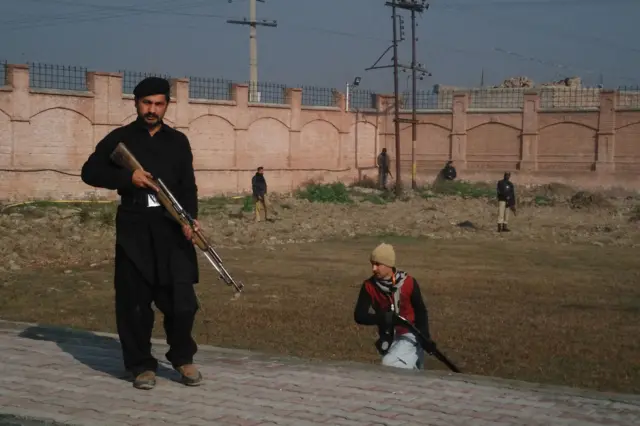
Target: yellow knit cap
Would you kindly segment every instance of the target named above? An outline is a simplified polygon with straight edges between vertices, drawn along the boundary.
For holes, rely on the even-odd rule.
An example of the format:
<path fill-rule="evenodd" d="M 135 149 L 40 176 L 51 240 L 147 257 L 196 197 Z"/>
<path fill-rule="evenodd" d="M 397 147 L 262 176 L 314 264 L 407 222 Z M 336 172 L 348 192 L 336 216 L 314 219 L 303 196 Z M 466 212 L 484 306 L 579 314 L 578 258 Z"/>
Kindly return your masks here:
<path fill-rule="evenodd" d="M 377 263 L 391 267 L 395 267 L 395 252 L 393 246 L 385 243 L 381 243 L 372 251 L 371 255 L 370 260 Z"/>

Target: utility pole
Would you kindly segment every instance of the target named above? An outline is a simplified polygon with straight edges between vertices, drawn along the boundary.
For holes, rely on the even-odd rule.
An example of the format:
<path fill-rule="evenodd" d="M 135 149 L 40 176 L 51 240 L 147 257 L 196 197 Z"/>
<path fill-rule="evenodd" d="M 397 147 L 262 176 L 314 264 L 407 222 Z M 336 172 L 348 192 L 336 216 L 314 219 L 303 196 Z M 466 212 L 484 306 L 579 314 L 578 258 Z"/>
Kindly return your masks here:
<path fill-rule="evenodd" d="M 416 177 L 415 146 L 417 137 L 416 98 L 416 71 L 420 71 L 422 75 L 432 75 L 429 72 L 416 62 L 416 44 L 417 39 L 415 35 L 415 12 L 422 12 L 429 7 L 425 0 L 391 0 L 384 4 L 392 7 L 393 30 L 393 42 L 377 60 L 372 66 L 365 69 L 366 71 L 393 67 L 394 71 L 394 97 L 395 101 L 394 114 L 396 155 L 396 194 L 401 195 L 401 167 L 400 159 L 401 155 L 400 142 L 400 122 L 412 123 L 412 188 L 416 187 Z M 412 58 L 411 65 L 407 65 L 399 63 L 398 56 L 397 18 L 402 19 L 396 12 L 396 8 L 408 10 L 412 11 Z M 413 94 L 412 119 L 401 119 L 399 116 L 399 93 L 398 68 L 407 69 L 411 69 L 413 73 Z M 379 66 L 377 65 L 387 52 L 393 48 L 393 65 Z M 400 42 L 405 40 L 401 32 Z"/>
<path fill-rule="evenodd" d="M 412 39 L 412 60 L 411 64 L 412 70 L 412 189 L 417 189 L 416 177 L 417 171 L 415 153 L 415 149 L 417 137 L 417 115 L 416 110 L 417 98 L 416 89 L 417 91 L 416 70 L 416 32 L 415 9 L 411 9 Z"/>
<path fill-rule="evenodd" d="M 396 196 L 401 196 L 401 186 L 402 188 L 400 155 L 401 150 L 400 143 L 400 128 L 399 105 L 399 92 L 398 69 L 398 54 L 397 31 L 397 27 L 396 0 L 391 0 L 393 27 L 393 58 L 394 80 L 394 105 L 395 142 L 396 160 L 396 181 L 395 188 Z"/>
<path fill-rule="evenodd" d="M 250 0 L 250 14 L 249 21 L 245 18 L 241 20 L 227 20 L 227 23 L 243 25 L 250 25 L 250 77 L 249 98 L 249 102 L 255 102 L 259 101 L 257 88 L 258 86 L 258 71 L 257 48 L 257 26 L 277 27 L 277 21 L 275 20 L 268 21 L 268 20 L 257 21 L 257 6 L 256 1 L 265 2 L 265 0 Z M 233 0 L 229 0 L 230 4 Z"/>
<path fill-rule="evenodd" d="M 421 13 L 429 7 L 425 0 L 399 0 L 397 7 L 411 11 L 412 39 L 412 58 L 411 62 L 412 78 L 412 116 L 411 120 L 412 128 L 412 143 L 411 147 L 412 169 L 412 189 L 416 189 L 417 185 L 416 176 L 417 172 L 416 157 L 415 152 L 416 148 L 417 134 L 417 77 L 416 73 L 420 67 L 417 62 L 416 44 L 417 40 L 416 33 L 416 13 Z M 422 70 L 423 75 L 426 74 L 431 75 L 426 70 Z"/>

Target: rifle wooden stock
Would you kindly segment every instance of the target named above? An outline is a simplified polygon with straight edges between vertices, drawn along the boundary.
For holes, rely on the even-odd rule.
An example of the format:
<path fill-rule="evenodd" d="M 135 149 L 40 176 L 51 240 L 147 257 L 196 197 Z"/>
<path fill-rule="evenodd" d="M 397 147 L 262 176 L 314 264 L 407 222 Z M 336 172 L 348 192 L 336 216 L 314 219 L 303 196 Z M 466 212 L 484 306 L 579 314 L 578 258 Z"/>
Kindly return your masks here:
<path fill-rule="evenodd" d="M 119 143 L 111 155 L 111 159 L 117 164 L 127 169 L 132 172 L 136 170 L 145 170 L 134 156 L 123 143 Z M 171 201 L 163 191 L 160 191 L 155 194 L 159 201 L 167 210 L 176 221 L 182 224 L 190 225 L 187 221 L 179 215 L 173 206 Z M 199 248 L 206 249 L 206 243 L 200 232 L 194 234 L 194 239 Z M 154 183 L 158 186 L 157 182 L 154 177 Z"/>
<path fill-rule="evenodd" d="M 203 251 L 205 256 L 218 272 L 220 277 L 227 285 L 231 285 L 239 294 L 245 286 L 240 282 L 236 282 L 225 269 L 222 264 L 222 261 L 200 229 L 194 229 L 194 222 L 188 213 L 182 208 L 161 179 L 153 177 L 154 184 L 161 189 L 155 193 L 155 194 L 161 204 L 172 217 L 175 220 L 180 224 L 190 226 L 193 232 L 193 243 Z M 121 142 L 116 147 L 110 156 L 112 161 L 132 172 L 139 169 L 144 171 L 143 167 L 125 145 Z"/>

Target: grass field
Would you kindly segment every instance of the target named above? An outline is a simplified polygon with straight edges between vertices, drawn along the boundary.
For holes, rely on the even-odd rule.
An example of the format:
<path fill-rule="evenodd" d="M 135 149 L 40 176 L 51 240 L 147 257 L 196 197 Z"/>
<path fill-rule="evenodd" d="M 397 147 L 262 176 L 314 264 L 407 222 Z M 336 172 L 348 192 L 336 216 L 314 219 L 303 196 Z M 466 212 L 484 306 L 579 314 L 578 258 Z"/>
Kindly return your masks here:
<path fill-rule="evenodd" d="M 408 237 L 384 237 L 385 241 L 395 244 L 399 266 L 418 278 L 430 313 L 431 331 L 441 350 L 466 373 L 634 393 L 640 392 L 640 273 L 635 250 L 624 247 L 579 244 L 565 245 L 546 242 L 502 239 L 456 240 L 417 239 Z M 376 330 L 355 325 L 352 310 L 362 281 L 369 273 L 368 254 L 382 238 L 371 237 L 328 242 L 282 245 L 271 251 L 259 244 L 239 250 L 219 250 L 230 273 L 246 283 L 245 295 L 234 301 L 232 289 L 219 282 L 209 264 L 201 262 L 202 279 L 197 289 L 205 309 L 199 313 L 195 332 L 198 342 L 219 346 L 241 348 L 320 359 L 379 362 L 373 345 Z M 2 273 L 0 283 L 0 310 L 2 318 L 109 331 L 115 331 L 111 264 L 88 267 L 66 267 L 56 270 L 26 269 Z M 428 368 L 447 369 L 436 360 L 429 359 Z M 155 336 L 164 337 L 158 315 Z"/>

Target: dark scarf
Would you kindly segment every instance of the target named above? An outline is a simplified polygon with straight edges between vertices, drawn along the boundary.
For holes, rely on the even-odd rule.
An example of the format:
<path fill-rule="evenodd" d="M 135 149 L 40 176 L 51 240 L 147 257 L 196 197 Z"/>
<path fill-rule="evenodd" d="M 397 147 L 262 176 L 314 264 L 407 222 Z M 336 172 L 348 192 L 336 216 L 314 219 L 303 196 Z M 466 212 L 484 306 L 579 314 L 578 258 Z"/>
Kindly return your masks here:
<path fill-rule="evenodd" d="M 406 272 L 398 270 L 394 270 L 394 276 L 387 279 L 379 279 L 374 276 L 373 281 L 376 285 L 383 293 L 387 294 L 391 294 L 399 289 L 402 285 L 407 276 Z M 395 278 L 395 285 L 394 287 L 393 278 Z"/>

